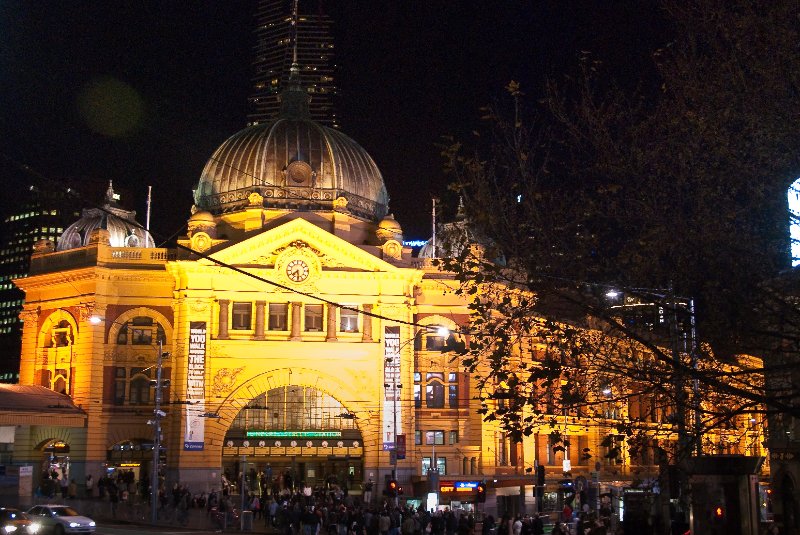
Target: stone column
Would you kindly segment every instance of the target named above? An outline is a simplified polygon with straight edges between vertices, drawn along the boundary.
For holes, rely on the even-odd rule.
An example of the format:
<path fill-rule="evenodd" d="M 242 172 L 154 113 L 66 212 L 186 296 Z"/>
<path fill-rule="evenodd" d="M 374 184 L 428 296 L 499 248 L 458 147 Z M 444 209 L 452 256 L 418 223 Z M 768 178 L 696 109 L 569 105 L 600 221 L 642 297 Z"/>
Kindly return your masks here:
<path fill-rule="evenodd" d="M 290 341 L 301 341 L 301 315 L 303 304 L 300 302 L 291 302 L 291 314 Z"/>
<path fill-rule="evenodd" d="M 327 304 L 327 328 L 326 341 L 338 341 L 337 334 L 337 307 L 332 304 Z"/>
<path fill-rule="evenodd" d="M 229 339 L 228 328 L 229 307 L 230 301 L 226 299 L 218 299 L 219 307 L 219 325 L 217 339 Z"/>
<path fill-rule="evenodd" d="M 255 321 L 255 334 L 254 339 L 259 340 L 265 340 L 265 309 L 266 301 L 255 301 L 256 308 Z"/>
<path fill-rule="evenodd" d="M 362 342 L 373 342 L 372 333 L 372 316 L 368 315 L 373 311 L 373 304 L 363 304 L 363 309 L 366 314 L 363 314 L 363 329 Z"/>

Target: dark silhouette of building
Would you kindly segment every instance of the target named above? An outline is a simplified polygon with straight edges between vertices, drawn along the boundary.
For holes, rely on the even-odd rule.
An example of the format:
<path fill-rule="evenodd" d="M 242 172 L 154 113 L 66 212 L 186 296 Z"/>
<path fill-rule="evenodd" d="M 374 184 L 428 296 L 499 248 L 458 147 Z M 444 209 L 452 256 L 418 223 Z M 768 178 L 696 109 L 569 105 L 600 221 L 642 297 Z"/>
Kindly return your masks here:
<path fill-rule="evenodd" d="M 259 0 L 256 16 L 257 27 L 255 31 L 253 92 L 249 98 L 248 124 L 253 125 L 268 121 L 276 115 L 280 107 L 280 95 L 288 82 L 292 63 L 296 60 L 300 67 L 300 81 L 311 96 L 309 110 L 313 120 L 326 126 L 337 127 L 338 123 L 335 108 L 337 89 L 335 78 L 334 49 L 331 18 L 322 11 L 321 2 L 299 1 L 298 8 L 296 34 L 293 23 L 293 0 Z M 296 58 L 294 57 L 296 36 Z"/>

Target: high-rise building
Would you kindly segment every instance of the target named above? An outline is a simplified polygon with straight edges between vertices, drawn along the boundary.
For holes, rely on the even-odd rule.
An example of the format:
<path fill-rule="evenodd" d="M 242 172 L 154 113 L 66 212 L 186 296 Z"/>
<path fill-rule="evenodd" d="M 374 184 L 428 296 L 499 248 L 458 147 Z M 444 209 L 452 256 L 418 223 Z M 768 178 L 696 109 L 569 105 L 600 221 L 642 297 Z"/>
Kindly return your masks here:
<path fill-rule="evenodd" d="M 79 214 L 78 205 L 61 190 L 47 190 L 31 187 L 21 192 L 13 209 L 7 211 L 3 218 L 2 235 L 0 239 L 0 382 L 15 382 L 18 374 L 20 345 L 22 326 L 19 316 L 22 306 L 24 295 L 11 281 L 15 279 L 26 277 L 30 267 L 30 256 L 37 241 L 43 239 L 56 240 L 68 225 L 72 223 Z"/>
<path fill-rule="evenodd" d="M 249 98 L 248 124 L 253 125 L 268 121 L 276 115 L 280 106 L 280 95 L 288 82 L 296 44 L 297 62 L 300 67 L 300 81 L 311 96 L 310 111 L 312 119 L 325 126 L 338 127 L 335 105 L 337 90 L 335 79 L 334 49 L 331 18 L 323 12 L 321 2 L 311 1 L 300 1 L 298 7 L 296 34 L 293 22 L 293 0 L 259 0 L 256 16 L 257 26 L 255 31 L 253 92 Z"/>

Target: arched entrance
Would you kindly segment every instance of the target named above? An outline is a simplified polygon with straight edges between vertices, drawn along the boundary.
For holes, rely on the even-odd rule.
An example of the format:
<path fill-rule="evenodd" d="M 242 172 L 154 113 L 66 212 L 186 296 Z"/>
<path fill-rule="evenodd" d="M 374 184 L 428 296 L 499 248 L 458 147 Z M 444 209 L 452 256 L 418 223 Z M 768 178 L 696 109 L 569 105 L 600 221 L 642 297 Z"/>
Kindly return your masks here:
<path fill-rule="evenodd" d="M 42 453 L 41 469 L 38 476 L 38 481 L 39 491 L 43 496 L 53 497 L 57 495 L 61 492 L 61 481 L 69 481 L 71 474 L 70 445 L 60 439 L 49 439 L 39 444 L 38 448 Z"/>
<path fill-rule="evenodd" d="M 309 386 L 288 385 L 274 388 L 251 399 L 237 414 L 225 436 L 222 459 L 224 477 L 232 491 L 239 489 L 243 474 L 249 492 L 272 493 L 290 492 L 304 486 L 314 489 L 323 488 L 346 493 L 355 488 L 363 481 L 363 443 L 356 419 L 339 401 L 321 390 Z"/>

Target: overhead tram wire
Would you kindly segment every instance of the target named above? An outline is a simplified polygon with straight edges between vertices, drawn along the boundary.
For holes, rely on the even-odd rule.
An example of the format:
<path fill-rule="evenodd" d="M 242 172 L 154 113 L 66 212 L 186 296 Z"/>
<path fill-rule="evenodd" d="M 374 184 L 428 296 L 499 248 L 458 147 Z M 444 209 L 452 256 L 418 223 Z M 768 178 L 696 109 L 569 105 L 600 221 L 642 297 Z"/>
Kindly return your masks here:
<path fill-rule="evenodd" d="M 392 318 L 376 313 L 341 304 L 331 300 L 262 277 L 214 258 L 210 255 L 203 252 L 199 252 L 177 243 L 176 248 L 186 251 L 203 259 L 208 260 L 219 266 L 272 286 L 339 308 L 356 312 L 363 315 L 412 327 L 424 329 L 429 326 L 396 318 Z M 61 183 L 42 174 L 26 164 L 21 163 L 1 151 L 0 156 L 13 163 L 21 170 L 29 174 L 38 180 L 45 182 L 48 186 L 65 192 L 72 198 L 83 203 L 83 208 L 90 206 L 112 216 L 110 211 L 87 199 L 79 192 L 72 188 L 64 188 Z M 486 336 L 482 333 L 459 329 L 449 331 L 453 334 L 476 336 Z M 133 225 L 142 230 L 146 230 L 138 221 L 132 221 Z M 171 236 L 176 236 L 183 230 L 182 226 Z M 152 235 L 156 233 L 148 231 Z"/>

